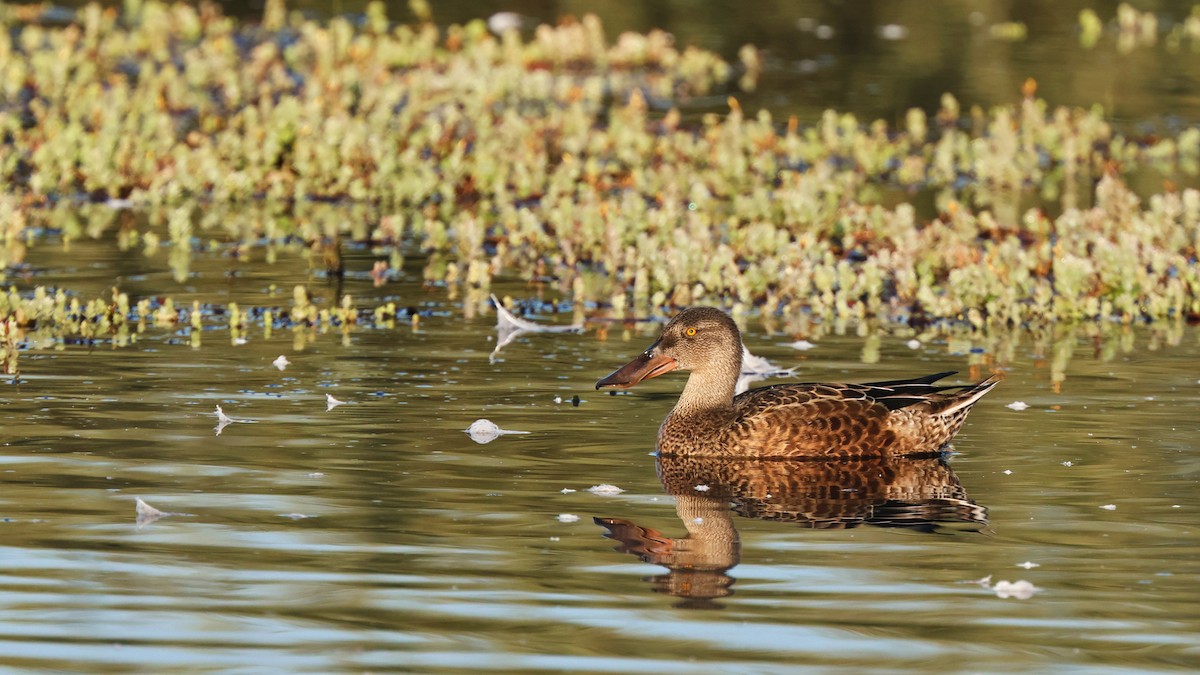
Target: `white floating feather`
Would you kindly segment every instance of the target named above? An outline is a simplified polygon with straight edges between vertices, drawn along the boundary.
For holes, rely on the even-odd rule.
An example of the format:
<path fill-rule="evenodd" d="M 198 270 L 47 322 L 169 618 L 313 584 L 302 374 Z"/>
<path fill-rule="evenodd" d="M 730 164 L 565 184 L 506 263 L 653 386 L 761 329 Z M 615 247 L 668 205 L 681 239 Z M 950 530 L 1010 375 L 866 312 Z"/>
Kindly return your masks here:
<path fill-rule="evenodd" d="M 531 433 L 526 431 L 512 430 L 503 429 L 489 420 L 482 418 L 472 423 L 465 431 L 473 441 L 479 444 L 487 444 L 503 435 L 522 434 L 526 434 Z"/>
<path fill-rule="evenodd" d="M 583 325 L 578 323 L 567 326 L 549 325 L 539 324 L 516 316 L 506 308 L 503 305 L 495 295 L 490 295 L 497 312 L 497 345 L 489 356 L 489 360 L 494 362 L 497 355 L 502 349 L 518 337 L 526 333 L 565 333 L 570 332 L 577 333 L 583 331 Z"/>

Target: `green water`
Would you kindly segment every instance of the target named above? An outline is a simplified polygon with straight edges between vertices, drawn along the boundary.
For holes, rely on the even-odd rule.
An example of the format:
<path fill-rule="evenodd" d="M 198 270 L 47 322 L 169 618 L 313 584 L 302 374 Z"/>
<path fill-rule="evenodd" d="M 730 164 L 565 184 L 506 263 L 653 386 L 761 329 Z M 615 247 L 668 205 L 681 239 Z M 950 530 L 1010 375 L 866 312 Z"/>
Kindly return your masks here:
<path fill-rule="evenodd" d="M 909 529 L 879 525 L 914 508 L 867 493 L 837 530 L 779 519 L 719 482 L 722 470 L 708 466 L 709 491 L 675 499 L 658 480 L 653 436 L 683 381 L 665 376 L 618 397 L 592 391 L 593 382 L 649 344 L 658 326 L 591 323 L 584 334 L 526 334 L 488 361 L 495 342 L 491 312 L 465 320 L 462 302 L 418 283 L 420 260 L 413 258 L 404 279 L 378 289 L 351 274 L 344 289 L 363 299 L 398 298 L 425 311 L 418 328 L 317 333 L 298 351 L 291 331 L 250 330 L 246 344 L 233 345 L 223 327 L 206 330 L 198 349 L 182 329 L 150 329 L 131 347 L 69 345 L 25 351 L 19 383 L 3 385 L 6 420 L 0 500 L 0 663 L 9 668 L 142 671 L 579 670 L 598 672 L 786 672 L 800 665 L 866 670 L 906 668 L 977 671 L 1170 669 L 1200 664 L 1195 587 L 1200 560 L 1197 532 L 1200 332 L 1186 328 L 1171 345 L 1145 331 L 1129 333 L 1125 351 L 1070 337 L 1051 345 L 1065 378 L 1055 394 L 1046 346 L 1031 339 L 1009 347 L 1012 358 L 932 339 L 916 350 L 888 335 L 865 364 L 863 337 L 827 335 L 804 353 L 787 346 L 797 335 L 767 335 L 757 319 L 746 324 L 749 348 L 810 380 L 885 379 L 968 366 L 995 357 L 1008 378 L 973 411 L 939 480 L 957 484 L 957 497 L 978 506 L 974 521 L 941 513 L 941 527 Z M 672 570 L 618 551 L 593 517 L 619 519 L 681 539 L 691 527 L 712 546 Z M 231 278 L 222 271 L 246 264 L 201 254 L 192 285 L 211 294 L 266 299 L 270 289 L 252 275 Z M 69 264 L 108 284 L 104 238 L 78 251 Z M 822 491 L 836 500 L 860 479 L 813 469 L 805 498 Z M 475 444 L 463 430 L 479 417 L 527 433 Z M 975 581 L 990 575 L 994 582 L 1026 580 L 1041 589 L 1027 599 L 1005 598 Z M 49 243 L 30 258 L 46 275 L 68 272 Z M 138 526 L 134 498 L 175 514 Z M 293 263 L 320 296 L 326 289 L 317 272 Z M 215 434 L 217 404 L 236 421 Z M 808 499 L 810 514 L 838 508 L 827 500 Z M 625 490 L 611 497 L 586 491 L 602 483 Z M 498 290 L 520 297 L 534 292 L 514 284 Z M 365 255 L 348 259 L 348 270 L 370 266 Z M 529 319 L 569 324 L 569 318 L 540 314 Z M 283 372 L 270 365 L 282 353 L 292 362 Z M 346 403 L 327 412 L 327 393 Z"/>
<path fill-rule="evenodd" d="M 219 317 L 207 316 L 199 338 L 185 326 L 150 327 L 128 346 L 37 341 L 21 352 L 19 377 L 0 378 L 5 424 L 0 465 L 0 670 L 151 672 L 559 671 L 669 673 L 921 670 L 943 672 L 1144 672 L 1200 669 L 1200 442 L 1200 332 L 1194 327 L 1080 330 L 908 344 L 911 334 L 811 336 L 753 316 L 744 325 L 748 347 L 807 380 L 879 381 L 954 369 L 975 380 L 995 368 L 1007 378 L 972 411 L 947 464 L 797 468 L 807 482 L 739 482 L 773 468 L 702 466 L 664 487 L 653 451 L 655 431 L 682 386 L 682 375 L 666 376 L 615 397 L 592 390 L 594 382 L 650 344 L 658 325 L 613 323 L 603 311 L 591 312 L 584 333 L 521 336 L 492 359 L 495 316 L 483 304 L 422 283 L 423 255 L 409 249 L 401 276 L 377 289 L 368 270 L 388 253 L 347 244 L 345 280 L 339 285 L 299 242 L 230 255 L 235 233 L 205 232 L 192 257 L 120 248 L 116 231 L 86 228 L 74 241 L 39 232 L 5 280 L 23 291 L 49 284 L 97 298 L 116 285 L 136 299 L 166 293 L 178 301 L 287 307 L 294 284 L 305 284 L 324 308 L 349 292 L 361 308 L 392 302 L 421 312 L 417 327 L 273 331 L 254 325 L 236 345 Z M 814 119 L 825 106 L 898 121 L 909 104 L 934 109 L 942 91 L 954 91 L 966 106 L 1013 102 L 1025 77 L 1034 76 L 1051 103 L 1104 104 L 1122 126 L 1193 124 L 1200 114 L 1193 91 L 1200 60 L 1154 48 L 1118 57 L 1110 44 L 1088 53 L 1076 47 L 1076 3 L 862 3 L 862 16 L 825 3 L 777 3 L 754 13 L 711 2 L 662 4 L 642 12 L 635 3 L 516 3 L 502 7 L 545 19 L 596 8 L 612 31 L 660 26 L 729 56 L 750 40 L 768 49 L 763 87 L 742 104 Z M 523 433 L 477 445 L 463 431 L 480 417 Z M 1027 21 L 1030 39 L 1012 44 L 982 37 L 990 23 Z M 556 292 L 503 278 L 496 292 L 523 300 Z M 818 41 L 794 28 L 806 16 L 833 26 L 838 39 Z M 605 536 L 617 524 L 651 542 L 652 552 Z M 911 29 L 903 41 L 876 40 L 875 29 L 895 21 Z M 999 597 L 1000 580 L 1033 584 L 1030 597 Z M 135 499 L 174 515 L 138 521 Z M 575 319 L 542 311 L 526 318 L 564 326 Z M 1160 192 L 1161 177 L 1147 176 L 1140 193 Z M 1191 4 L 1161 3 L 1179 21 Z M 236 421 L 216 432 L 218 405 Z M 688 109 L 727 109 L 720 96 Z M 624 489 L 614 496 L 587 491 L 603 483 Z M 803 353 L 786 345 L 802 337 L 817 344 Z M 346 214 L 349 223 L 378 218 L 368 210 Z M 292 362 L 283 372 L 270 365 L 281 354 Z M 327 394 L 346 403 L 327 411 Z"/>

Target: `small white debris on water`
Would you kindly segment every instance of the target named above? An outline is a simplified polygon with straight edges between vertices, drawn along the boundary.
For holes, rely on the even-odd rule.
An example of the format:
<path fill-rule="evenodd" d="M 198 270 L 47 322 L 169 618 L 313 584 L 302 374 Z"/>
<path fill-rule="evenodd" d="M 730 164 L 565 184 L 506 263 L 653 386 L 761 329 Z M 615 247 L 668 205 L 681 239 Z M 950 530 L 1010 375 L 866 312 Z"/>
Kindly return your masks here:
<path fill-rule="evenodd" d="M 327 408 L 327 412 L 332 410 L 338 406 L 346 404 L 346 402 L 337 399 L 330 394 L 326 395 Z"/>
<path fill-rule="evenodd" d="M 310 515 L 299 513 L 289 513 L 287 514 L 281 514 L 280 513 L 281 517 L 293 520 L 299 520 L 311 518 L 316 517 Z"/>
<path fill-rule="evenodd" d="M 321 478 L 325 476 L 326 475 L 322 472 L 311 472 L 307 474 L 308 479 L 309 478 Z"/>
<path fill-rule="evenodd" d="M 502 431 L 499 426 L 486 419 L 478 419 L 469 426 L 466 431 L 472 440 L 480 444 L 484 444 L 488 443 L 502 435 Z"/>
<path fill-rule="evenodd" d="M 554 403 L 559 404 L 561 404 L 563 400 L 561 396 L 555 396 L 553 400 L 554 400 Z"/>
<path fill-rule="evenodd" d="M 1073 466 L 1073 462 L 1069 460 L 1061 462 L 1061 465 L 1065 467 L 1069 467 Z"/>
<path fill-rule="evenodd" d="M 194 514 L 178 512 L 168 512 L 162 511 L 148 504 L 140 498 L 136 498 L 135 504 L 136 522 L 136 526 L 139 530 L 161 518 L 173 516 L 189 516 Z"/>
<path fill-rule="evenodd" d="M 755 355 L 749 351 L 743 343 L 742 348 L 742 357 L 743 355 L 741 370 L 742 374 L 749 374 L 760 375 L 765 377 L 782 376 L 786 376 L 792 374 L 796 368 L 785 369 L 774 365 L 766 358 Z"/>
<path fill-rule="evenodd" d="M 1034 586 L 1031 582 L 1023 580 L 1012 582 L 1005 580 L 997 581 L 993 586 L 991 582 L 992 574 L 979 579 L 964 581 L 958 583 L 974 584 L 993 591 L 999 598 L 1006 598 L 1027 599 L 1043 589 Z M 1034 563 L 1025 563 L 1025 565 L 1031 565 L 1038 566 Z"/>
<path fill-rule="evenodd" d="M 806 340 L 799 340 L 789 344 L 790 347 L 802 351 L 806 351 L 812 349 L 816 347 L 816 345 Z"/>
<path fill-rule="evenodd" d="M 696 485 L 694 488 L 696 491 L 705 492 L 709 491 L 710 490 L 710 486 L 706 485 Z"/>
<path fill-rule="evenodd" d="M 919 340 L 911 339 L 905 343 L 908 348 L 912 350 L 916 350 L 921 348 L 922 344 Z"/>
<path fill-rule="evenodd" d="M 616 495 L 625 491 L 623 489 L 611 484 L 600 484 L 587 489 L 588 491 L 594 494 L 601 495 Z"/>
<path fill-rule="evenodd" d="M 216 409 L 215 413 L 218 419 L 218 423 L 214 428 L 216 436 L 220 436 L 225 427 L 234 422 L 234 420 L 226 415 L 223 411 L 220 405 L 216 405 Z"/>
<path fill-rule="evenodd" d="M 1026 569 L 1026 570 L 1035 568 L 1040 567 L 1040 563 L 1030 562 L 1032 561 L 1028 561 L 1021 563 L 1017 564 L 1016 566 Z"/>
<path fill-rule="evenodd" d="M 562 494 L 567 494 L 576 492 L 577 490 L 570 488 L 563 488 L 561 491 Z"/>
<path fill-rule="evenodd" d="M 482 418 L 472 423 L 465 431 L 473 441 L 479 444 L 485 444 L 490 442 L 503 435 L 512 434 L 526 434 L 531 433 L 526 431 L 506 430 L 501 428 L 497 425 L 489 420 Z"/>
<path fill-rule="evenodd" d="M 157 519 L 166 515 L 165 513 L 148 504 L 140 498 L 136 498 L 136 503 L 135 508 L 138 519 Z"/>
<path fill-rule="evenodd" d="M 248 340 L 243 337 L 238 337 L 233 340 L 232 343 L 235 346 L 240 346 L 248 344 Z"/>
<path fill-rule="evenodd" d="M 558 514 L 557 519 L 558 521 L 564 523 L 571 523 L 578 522 L 581 518 L 577 515 L 568 513 Z"/>
<path fill-rule="evenodd" d="M 584 328 L 583 323 L 578 323 L 567 326 L 545 325 L 532 322 L 515 316 L 506 308 L 495 295 L 490 296 L 497 314 L 497 343 L 495 348 L 489 356 L 489 361 L 494 364 L 500 351 L 518 337 L 526 333 L 537 332 L 546 333 L 563 332 L 582 333 Z"/>
<path fill-rule="evenodd" d="M 1007 469 L 1002 472 L 1003 473 L 1006 475 L 1010 475 L 1013 473 L 1012 470 L 1009 470 Z"/>
<path fill-rule="evenodd" d="M 285 370 L 287 366 L 291 364 L 285 355 L 281 355 L 272 361 L 272 365 L 281 371 Z"/>
<path fill-rule="evenodd" d="M 1005 580 L 999 580 L 990 588 L 995 592 L 998 597 L 1003 598 L 1029 599 L 1036 593 L 1042 590 L 1030 582 L 1025 580 L 1019 580 L 1014 582 L 1010 582 Z"/>
<path fill-rule="evenodd" d="M 1099 508 L 1106 510 L 1113 511 L 1117 509 L 1117 506 L 1114 504 L 1107 504 L 1105 505 L 1101 505 Z"/>
<path fill-rule="evenodd" d="M 1022 401 L 1014 401 L 1006 406 L 1006 407 L 1015 411 L 1021 411 L 1026 409 L 1030 406 L 1028 404 Z"/>
<path fill-rule="evenodd" d="M 772 364 L 769 360 L 751 353 L 743 343 L 742 348 L 742 363 L 740 376 L 735 387 L 735 395 L 742 393 L 749 389 L 749 385 L 759 380 L 771 377 L 784 377 L 792 375 L 797 368 L 781 368 Z"/>

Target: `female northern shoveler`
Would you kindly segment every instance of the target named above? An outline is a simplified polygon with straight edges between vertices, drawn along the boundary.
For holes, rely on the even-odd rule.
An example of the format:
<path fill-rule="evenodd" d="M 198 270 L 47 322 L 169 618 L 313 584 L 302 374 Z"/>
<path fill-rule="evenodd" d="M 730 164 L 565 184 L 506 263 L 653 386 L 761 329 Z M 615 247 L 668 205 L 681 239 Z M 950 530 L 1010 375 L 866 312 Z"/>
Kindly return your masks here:
<path fill-rule="evenodd" d="M 734 397 L 734 391 L 741 368 L 742 345 L 738 326 L 723 312 L 709 306 L 684 310 L 667 324 L 660 338 L 637 358 L 596 383 L 596 388 L 609 387 L 624 388 L 677 369 L 692 371 L 680 398 L 659 429 L 658 446 L 661 454 L 736 457 L 885 457 L 927 455 L 939 452 L 959 430 L 971 406 L 999 382 L 995 377 L 967 386 L 940 386 L 933 384 L 954 371 L 911 379 L 861 384 L 782 384 L 750 390 Z"/>

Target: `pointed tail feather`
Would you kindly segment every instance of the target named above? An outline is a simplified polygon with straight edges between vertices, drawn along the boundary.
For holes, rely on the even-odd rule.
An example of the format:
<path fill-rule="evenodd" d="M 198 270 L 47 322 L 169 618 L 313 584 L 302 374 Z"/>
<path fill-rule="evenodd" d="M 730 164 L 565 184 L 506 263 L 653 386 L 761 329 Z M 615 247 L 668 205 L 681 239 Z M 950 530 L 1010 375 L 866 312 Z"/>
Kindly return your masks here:
<path fill-rule="evenodd" d="M 893 387 L 907 385 L 929 385 L 948 376 L 956 374 L 959 371 L 945 371 L 942 372 L 915 378 L 866 383 L 864 386 L 878 387 Z"/>
<path fill-rule="evenodd" d="M 939 416 L 950 416 L 960 412 L 964 416 L 971 406 L 986 394 L 1000 382 L 1000 377 L 992 376 L 953 395 L 949 395 L 943 400 L 932 405 L 931 414 Z"/>

